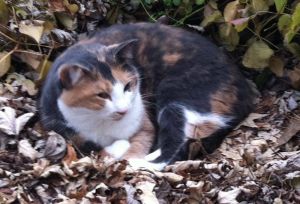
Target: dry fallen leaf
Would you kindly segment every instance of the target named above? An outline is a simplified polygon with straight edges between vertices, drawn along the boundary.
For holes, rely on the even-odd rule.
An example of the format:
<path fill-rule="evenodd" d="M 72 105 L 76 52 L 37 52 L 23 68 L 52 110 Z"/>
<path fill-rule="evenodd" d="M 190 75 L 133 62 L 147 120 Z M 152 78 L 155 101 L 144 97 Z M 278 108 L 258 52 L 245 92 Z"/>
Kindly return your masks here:
<path fill-rule="evenodd" d="M 32 80 L 28 79 L 23 75 L 16 73 L 12 73 L 8 75 L 5 81 L 6 81 L 6 87 L 11 86 L 12 91 L 10 92 L 15 93 L 16 91 L 14 90 L 18 90 L 19 87 L 21 87 L 21 90 L 25 92 L 26 91 L 29 95 L 33 96 L 33 95 L 37 94 L 38 91 L 36 87 L 35 86 L 34 82 Z"/>
<path fill-rule="evenodd" d="M 16 201 L 17 197 L 17 192 L 13 191 L 15 192 L 7 194 L 6 193 L 0 192 L 0 197 L 2 202 L 6 204 L 14 203 Z"/>
<path fill-rule="evenodd" d="M 1 180 L 0 178 L 0 188 L 2 188 L 8 186 L 10 183 L 10 179 L 6 178 L 2 178 Z"/>
<path fill-rule="evenodd" d="M 9 135 L 18 135 L 23 128 L 27 122 L 34 114 L 32 113 L 27 113 L 22 115 L 17 118 L 16 119 L 16 114 L 14 109 L 10 107 L 2 107 L 0 111 L 0 130 Z"/>
<path fill-rule="evenodd" d="M 98 185 L 96 188 L 88 192 L 82 200 L 81 204 L 91 204 L 91 201 L 88 199 L 97 200 L 93 203 L 108 203 L 107 200 L 107 198 L 99 195 L 94 195 L 98 193 L 97 192 L 98 188 L 97 190 Z M 123 204 L 121 201 L 120 204 Z"/>
<path fill-rule="evenodd" d="M 247 182 L 242 186 L 240 188 L 243 192 L 244 193 L 249 196 L 253 196 L 257 194 L 258 192 L 259 194 L 260 189 L 259 185 L 258 185 L 253 181 L 249 181 Z"/>
<path fill-rule="evenodd" d="M 255 128 L 259 127 L 255 124 L 254 120 L 260 119 L 265 117 L 269 115 L 267 114 L 251 113 L 236 129 L 240 127 L 241 126 L 245 126 Z"/>
<path fill-rule="evenodd" d="M 75 181 L 68 183 L 67 187 L 66 188 L 66 195 L 71 198 L 74 198 L 78 200 L 82 199 L 86 195 L 88 191 L 87 190 L 88 185 L 86 179 L 84 177 L 80 177 L 75 180 Z M 97 194 L 99 194 L 100 189 L 97 189 Z M 104 196 L 106 195 L 104 191 Z"/>
<path fill-rule="evenodd" d="M 203 162 L 204 161 L 198 160 L 188 160 L 183 162 L 184 161 L 176 162 L 175 164 L 169 165 L 165 167 L 165 171 L 171 171 L 175 173 L 178 172 L 184 171 L 190 169 L 188 170 L 194 169 L 198 169 L 199 167 Z"/>
<path fill-rule="evenodd" d="M 206 4 L 204 7 L 204 18 L 200 25 L 201 27 L 205 27 L 209 25 L 214 22 L 221 22 L 223 19 L 222 13 L 215 7 L 211 4 Z"/>
<path fill-rule="evenodd" d="M 288 156 L 287 159 L 276 160 L 272 160 L 264 165 L 266 173 L 267 172 L 279 172 L 283 170 L 286 171 L 292 171 L 299 170 L 300 168 L 300 151 L 297 151 L 293 152 L 288 152 Z M 284 153 L 280 153 L 283 154 L 284 156 Z"/>
<path fill-rule="evenodd" d="M 226 22 L 230 22 L 230 21 L 234 20 L 237 14 L 239 2 L 240 1 L 237 0 L 230 2 L 225 6 L 224 13 L 224 18 Z"/>
<path fill-rule="evenodd" d="M 97 185 L 94 189 L 87 193 L 86 192 L 86 197 L 90 198 L 94 198 L 96 193 L 100 194 L 101 196 L 105 196 L 106 194 L 106 192 L 110 191 L 108 186 L 106 184 L 102 183 L 101 183 Z"/>
<path fill-rule="evenodd" d="M 43 27 L 44 21 L 38 20 L 34 20 L 32 21 L 28 20 L 24 20 L 19 23 L 19 30 L 20 32 L 29 36 L 33 38 L 38 43 L 39 43 L 42 36 L 44 29 L 44 25 Z"/>
<path fill-rule="evenodd" d="M 71 45 L 75 40 L 70 33 L 67 32 L 63 30 L 59 29 L 56 28 L 56 29 L 51 30 L 51 34 L 53 34 L 57 39 L 60 43 L 65 43 L 63 44 Z"/>
<path fill-rule="evenodd" d="M 64 1 L 60 0 L 50 0 L 48 1 L 49 3 L 49 10 L 50 10 L 54 12 L 62 12 L 66 11 L 66 8 L 64 4 Z"/>
<path fill-rule="evenodd" d="M 132 185 L 126 184 L 124 186 L 125 191 L 126 189 L 127 197 L 126 202 L 132 204 L 140 204 L 140 202 L 135 199 L 135 194 L 136 190 Z"/>
<path fill-rule="evenodd" d="M 228 149 L 230 150 L 225 149 L 221 149 L 221 154 L 225 156 L 227 157 L 225 158 L 229 158 L 235 160 L 242 160 L 242 158 L 238 151 L 234 149 Z"/>
<path fill-rule="evenodd" d="M 181 182 L 184 178 L 183 176 L 170 172 L 154 172 L 154 174 L 160 178 L 164 178 L 163 177 L 167 179 L 169 182 L 174 183 Z"/>
<path fill-rule="evenodd" d="M 43 60 L 43 55 L 40 53 L 29 50 L 28 51 L 28 52 L 17 53 L 17 55 L 23 62 L 27 64 L 31 67 L 36 70 L 40 65 L 42 60 Z"/>
<path fill-rule="evenodd" d="M 30 158 L 32 160 L 34 160 L 40 156 L 40 153 L 34 149 L 27 139 L 22 139 L 24 140 L 20 140 L 18 146 L 18 152 L 23 155 Z"/>
<path fill-rule="evenodd" d="M 277 56 L 272 56 L 270 59 L 269 63 L 269 67 L 272 72 L 278 77 L 283 77 L 284 71 L 284 62 L 282 58 Z"/>
<path fill-rule="evenodd" d="M 22 91 L 26 91 L 29 95 L 33 96 L 37 94 L 38 91 L 35 86 L 34 82 L 28 79 L 27 79 L 23 81 L 22 86 Z"/>
<path fill-rule="evenodd" d="M 36 186 L 35 189 L 36 192 L 39 196 L 43 202 L 44 203 L 51 203 L 51 202 L 53 199 L 53 197 L 47 193 L 47 187 L 49 186 L 45 185 L 38 185 L 40 186 Z"/>
<path fill-rule="evenodd" d="M 77 155 L 75 150 L 71 144 L 67 144 L 67 152 L 64 158 L 63 157 L 63 162 L 67 165 L 69 166 L 71 163 L 71 162 L 76 161 L 78 160 Z"/>
<path fill-rule="evenodd" d="M 48 167 L 50 163 L 49 160 L 42 158 L 43 159 L 39 159 L 38 162 L 33 164 L 34 175 L 39 176 L 43 173 L 46 168 L 47 167 Z"/>
<path fill-rule="evenodd" d="M 241 190 L 242 189 L 238 188 L 234 187 L 232 190 L 228 191 L 220 191 L 218 194 L 218 203 L 223 204 L 237 204 L 239 203 L 236 199 L 239 194 L 240 194 Z"/>
<path fill-rule="evenodd" d="M 291 111 L 296 109 L 298 107 L 298 103 L 293 96 L 290 96 L 287 100 L 287 105 L 288 107 Z"/>
<path fill-rule="evenodd" d="M 136 193 L 137 195 L 137 199 L 143 203 L 155 204 L 159 204 L 159 203 L 153 191 L 155 186 L 155 183 L 145 182 L 140 182 L 136 184 L 136 189 L 137 189 Z"/>
<path fill-rule="evenodd" d="M 57 13 L 55 13 L 55 16 L 60 23 L 68 30 L 72 30 L 76 29 L 77 25 L 77 19 L 75 18 L 71 15 L 67 13 L 61 12 Z"/>
<path fill-rule="evenodd" d="M 277 146 L 280 146 L 288 142 L 292 137 L 296 135 L 296 133 L 300 131 L 300 118 L 292 118 L 289 122 L 288 126 L 281 135 L 281 136 L 277 141 Z"/>
<path fill-rule="evenodd" d="M 0 77 L 1 77 L 6 74 L 9 69 L 10 69 L 11 63 L 11 54 L 13 53 L 9 52 L 10 53 L 6 52 L 0 52 Z"/>
<path fill-rule="evenodd" d="M 51 134 L 47 140 L 44 154 L 45 155 L 43 156 L 52 161 L 56 161 L 62 158 L 65 154 L 67 146 L 65 139 L 61 136 L 53 132 L 49 133 Z"/>
<path fill-rule="evenodd" d="M 66 176 L 60 165 L 55 164 L 45 168 L 43 173 L 39 176 L 46 178 L 50 176 L 52 174 L 57 174 L 63 177 L 67 177 Z"/>
<path fill-rule="evenodd" d="M 287 70 L 287 76 L 289 79 L 291 84 L 294 88 L 299 90 L 300 88 L 300 63 L 298 66 L 294 66 L 296 67 L 292 70 Z"/>
<path fill-rule="evenodd" d="M 14 109 L 9 107 L 2 107 L 0 113 L 0 130 L 4 132 L 9 135 L 14 135 L 15 133 L 14 129 L 15 130 L 14 126 L 15 118 L 16 114 Z"/>
<path fill-rule="evenodd" d="M 85 169 L 90 167 L 93 166 L 93 160 L 89 157 L 84 157 L 82 158 L 77 161 L 72 161 L 70 165 L 70 168 L 76 168 L 79 172 L 83 172 Z"/>

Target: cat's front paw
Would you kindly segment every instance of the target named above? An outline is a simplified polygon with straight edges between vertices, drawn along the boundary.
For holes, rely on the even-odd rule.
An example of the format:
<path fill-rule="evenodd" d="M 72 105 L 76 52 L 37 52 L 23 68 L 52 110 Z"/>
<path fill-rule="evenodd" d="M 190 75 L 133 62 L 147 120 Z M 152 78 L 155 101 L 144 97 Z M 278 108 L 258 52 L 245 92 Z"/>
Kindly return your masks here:
<path fill-rule="evenodd" d="M 109 146 L 105 147 L 104 150 L 109 154 L 115 158 L 118 159 L 122 157 L 125 153 L 129 149 L 130 145 L 129 141 L 125 140 L 118 140 L 116 141 Z"/>
<path fill-rule="evenodd" d="M 130 166 L 135 170 L 142 169 L 144 169 L 160 171 L 166 166 L 166 163 L 156 163 L 150 162 L 144 159 L 129 159 L 128 161 Z"/>

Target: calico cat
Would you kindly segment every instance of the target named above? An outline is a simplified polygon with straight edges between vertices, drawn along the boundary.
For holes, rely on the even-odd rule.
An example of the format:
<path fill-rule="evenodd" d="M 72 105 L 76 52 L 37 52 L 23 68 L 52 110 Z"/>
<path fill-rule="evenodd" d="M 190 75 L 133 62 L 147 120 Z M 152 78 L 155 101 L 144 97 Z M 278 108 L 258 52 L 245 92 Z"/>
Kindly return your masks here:
<path fill-rule="evenodd" d="M 252 106 L 252 93 L 245 79 L 238 69 L 218 47 L 200 35 L 177 28 L 173 28 L 165 25 L 145 23 L 123 25 L 115 25 L 97 32 L 87 39 L 81 41 L 67 49 L 63 54 L 56 59 L 44 84 L 40 100 L 40 110 L 43 124 L 48 128 L 53 130 L 66 137 L 70 137 L 88 151 L 103 148 L 103 152 L 117 158 L 125 158 L 134 166 L 160 169 L 171 163 L 188 158 L 190 140 L 202 141 L 202 152 L 211 153 L 220 146 L 225 136 L 250 113 Z M 148 155 L 151 145 L 155 151 Z"/>

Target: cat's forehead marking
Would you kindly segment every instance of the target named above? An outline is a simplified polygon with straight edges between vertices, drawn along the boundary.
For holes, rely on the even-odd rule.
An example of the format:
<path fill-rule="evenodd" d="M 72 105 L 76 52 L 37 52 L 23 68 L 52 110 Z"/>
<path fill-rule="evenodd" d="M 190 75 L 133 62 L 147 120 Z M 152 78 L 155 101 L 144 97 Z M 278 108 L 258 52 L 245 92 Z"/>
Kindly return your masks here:
<path fill-rule="evenodd" d="M 235 86 L 231 85 L 222 85 L 220 89 L 215 92 L 216 93 L 211 94 L 210 98 L 211 110 L 213 113 L 222 114 L 227 114 L 232 112 L 233 111 L 232 109 L 234 105 L 237 100 L 237 91 Z"/>
<path fill-rule="evenodd" d="M 131 73 L 127 71 L 120 69 L 122 68 L 117 67 L 116 68 L 112 68 L 111 71 L 114 78 L 115 79 L 125 85 L 126 84 L 131 81 L 131 80 L 135 78 L 135 76 Z"/>
<path fill-rule="evenodd" d="M 103 92 L 110 94 L 113 86 L 111 81 L 104 78 L 99 74 L 96 74 L 96 79 L 91 79 L 87 77 L 83 78 L 80 82 L 70 89 L 66 90 L 63 90 L 63 91 L 60 97 L 66 105 L 70 106 L 71 107 L 81 107 L 90 109 L 94 110 L 98 110 L 102 109 L 105 105 L 105 101 L 100 99 L 94 96 L 98 94 L 98 93 Z"/>

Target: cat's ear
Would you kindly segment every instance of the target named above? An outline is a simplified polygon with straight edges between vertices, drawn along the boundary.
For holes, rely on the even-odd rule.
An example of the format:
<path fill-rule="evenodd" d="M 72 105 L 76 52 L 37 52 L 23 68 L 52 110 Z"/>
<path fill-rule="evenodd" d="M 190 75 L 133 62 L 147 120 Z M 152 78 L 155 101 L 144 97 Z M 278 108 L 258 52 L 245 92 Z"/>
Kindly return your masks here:
<path fill-rule="evenodd" d="M 129 59 L 133 58 L 133 54 L 131 50 L 127 49 L 126 49 L 134 43 L 138 41 L 138 39 L 132 39 L 119 43 L 107 46 L 106 49 L 108 57 L 108 59 L 114 62 L 121 62 L 127 59 Z"/>
<path fill-rule="evenodd" d="M 63 87 L 64 88 L 68 89 L 71 88 L 77 83 L 85 76 L 87 75 L 88 71 L 85 69 L 77 65 L 64 65 L 60 67 L 58 71 L 58 75 L 61 83 Z"/>

